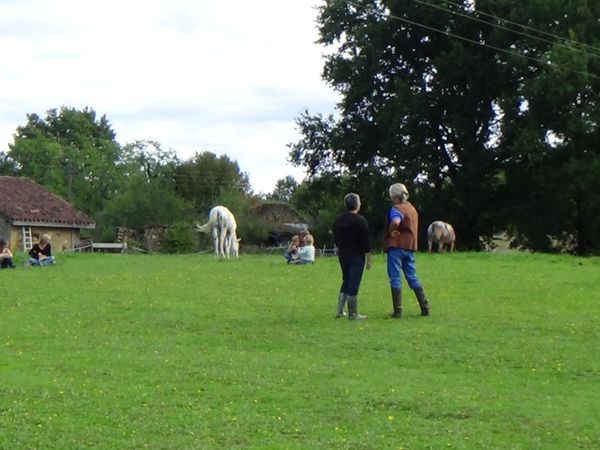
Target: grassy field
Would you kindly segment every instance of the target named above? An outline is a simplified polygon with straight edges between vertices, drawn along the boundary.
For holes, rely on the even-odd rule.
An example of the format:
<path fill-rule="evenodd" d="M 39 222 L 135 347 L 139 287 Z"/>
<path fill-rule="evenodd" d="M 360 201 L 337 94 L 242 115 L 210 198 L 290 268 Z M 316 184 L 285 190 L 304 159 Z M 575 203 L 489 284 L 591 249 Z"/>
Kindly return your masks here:
<path fill-rule="evenodd" d="M 280 256 L 243 255 L 239 260 L 217 261 L 211 256 L 59 255 L 58 265 L 42 268 L 22 267 L 0 271 L 0 449 L 17 449 L 576 449 L 600 449 L 600 258 L 520 254 L 471 254 L 417 255 L 418 271 L 430 298 L 433 316 L 422 319 L 412 292 L 406 292 L 403 320 L 385 319 L 391 308 L 383 255 L 375 256 L 373 270 L 365 273 L 358 308 L 370 317 L 363 323 L 334 318 L 340 270 L 334 258 L 320 258 L 314 266 L 289 267 Z"/>

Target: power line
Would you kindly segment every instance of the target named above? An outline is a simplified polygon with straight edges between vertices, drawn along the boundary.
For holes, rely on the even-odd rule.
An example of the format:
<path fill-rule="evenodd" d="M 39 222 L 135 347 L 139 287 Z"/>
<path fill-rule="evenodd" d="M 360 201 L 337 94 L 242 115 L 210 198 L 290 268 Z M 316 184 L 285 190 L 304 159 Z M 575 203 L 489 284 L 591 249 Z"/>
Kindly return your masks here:
<path fill-rule="evenodd" d="M 567 71 L 596 79 L 600 79 L 600 76 L 591 73 L 565 67 L 552 62 L 530 56 L 477 41 L 457 34 L 442 30 L 414 21 L 391 14 L 386 14 L 368 7 L 356 3 L 350 0 L 346 0 L 346 3 L 363 10 L 385 18 L 387 17 L 425 29 L 480 46 L 489 48 L 499 52 L 527 59 L 543 65 Z"/>
<path fill-rule="evenodd" d="M 561 42 L 557 42 L 520 31 L 504 26 L 499 23 L 494 23 L 469 14 L 461 13 L 457 11 L 447 9 L 442 6 L 433 4 L 423 0 L 413 0 L 414 2 L 452 14 L 458 16 L 494 27 L 549 44 L 555 45 L 579 52 L 583 53 L 586 51 L 590 51 L 592 57 L 600 57 L 600 51 L 590 46 L 588 49 L 579 48 L 580 44 L 576 41 L 566 39 L 556 36 L 557 39 L 563 40 L 571 43 L 571 46 Z M 499 22 L 509 22 L 507 20 L 475 10 L 475 13 L 494 18 Z M 542 31 L 531 28 L 531 30 L 541 34 L 549 34 Z M 459 7 L 461 5 L 446 1 L 445 3 Z M 518 26 L 524 27 L 525 26 L 514 23 Z"/>
<path fill-rule="evenodd" d="M 528 30 L 550 37 L 564 41 L 572 44 L 576 46 L 580 46 L 600 55 L 600 49 L 589 45 L 554 34 L 538 29 L 516 22 L 493 15 L 482 11 L 478 9 L 474 10 L 480 15 L 488 17 Z M 445 3 L 456 6 L 460 8 L 465 8 L 465 6 L 448 0 L 440 0 Z M 545 41 L 549 42 L 553 43 L 553 41 Z"/>

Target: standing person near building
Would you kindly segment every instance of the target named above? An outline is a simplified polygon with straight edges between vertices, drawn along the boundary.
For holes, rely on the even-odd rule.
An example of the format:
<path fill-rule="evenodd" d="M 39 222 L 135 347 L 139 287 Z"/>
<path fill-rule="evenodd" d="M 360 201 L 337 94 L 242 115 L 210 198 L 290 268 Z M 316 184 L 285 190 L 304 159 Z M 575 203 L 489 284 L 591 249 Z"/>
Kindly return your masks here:
<path fill-rule="evenodd" d="M 384 230 L 385 234 L 383 243 L 384 251 L 387 255 L 387 269 L 390 282 L 393 308 L 392 318 L 400 318 L 402 314 L 402 301 L 401 278 L 403 272 L 410 288 L 414 291 L 420 306 L 422 316 L 430 316 L 430 307 L 421 283 L 416 273 L 415 253 L 418 247 L 418 213 L 412 204 L 408 202 L 409 194 L 404 184 L 396 183 L 389 186 L 389 195 L 392 205 L 388 213 Z"/>
<path fill-rule="evenodd" d="M 358 302 L 357 297 L 364 269 L 370 270 L 372 265 L 368 223 L 364 217 L 358 214 L 361 204 L 359 194 L 349 193 L 344 198 L 345 212 L 336 219 L 333 227 L 334 241 L 338 251 L 338 257 L 342 275 L 342 282 L 338 298 L 336 318 L 345 316 L 344 305 L 348 304 L 348 320 L 362 320 L 368 317 L 358 313 Z"/>

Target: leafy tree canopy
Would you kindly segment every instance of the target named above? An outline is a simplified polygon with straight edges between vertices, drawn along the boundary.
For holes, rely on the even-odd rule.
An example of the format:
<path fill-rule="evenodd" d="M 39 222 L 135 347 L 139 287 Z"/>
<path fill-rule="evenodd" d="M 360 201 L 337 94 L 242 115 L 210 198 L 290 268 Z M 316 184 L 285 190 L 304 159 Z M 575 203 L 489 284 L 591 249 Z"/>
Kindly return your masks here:
<path fill-rule="evenodd" d="M 297 181 L 291 176 L 286 176 L 286 177 L 277 181 L 274 189 L 272 193 L 268 197 L 269 199 L 274 200 L 280 201 L 289 202 L 299 185 Z"/>
<path fill-rule="evenodd" d="M 185 199 L 193 204 L 198 212 L 204 213 L 214 206 L 221 195 L 227 192 L 234 191 L 244 196 L 250 196 L 252 192 L 248 176 L 241 171 L 237 163 L 225 155 L 217 157 L 214 153 L 208 152 L 197 153 L 190 159 L 179 164 L 175 172 L 176 191 Z"/>
<path fill-rule="evenodd" d="M 310 175 L 351 173 L 358 177 L 373 172 L 411 185 L 427 217 L 439 210 L 455 223 L 462 245 L 476 249 L 481 237 L 509 227 L 533 248 L 547 248 L 551 237 L 570 234 L 581 244 L 600 249 L 600 243 L 589 227 L 582 227 L 598 209 L 594 185 L 568 182 L 573 177 L 590 181 L 589 169 L 596 166 L 599 157 L 597 145 L 600 108 L 596 105 L 600 87 L 600 24 L 594 19 L 600 15 L 600 3 L 585 0 L 520 2 L 515 0 L 485 0 L 457 2 L 386 0 L 328 0 L 319 9 L 320 42 L 331 50 L 325 60 L 323 77 L 341 96 L 337 113 L 326 118 L 306 112 L 296 119 L 302 138 L 291 146 L 290 157 L 295 164 L 306 167 Z M 526 214 L 531 203 L 536 204 L 538 215 Z M 545 227 L 548 219 L 555 221 L 551 227 Z"/>
<path fill-rule="evenodd" d="M 9 152 L 3 156 L 4 167 L 10 163 L 10 174 L 30 177 L 60 195 L 80 209 L 91 214 L 101 209 L 108 196 L 114 191 L 116 182 L 115 167 L 120 155 L 120 146 L 115 140 L 115 134 L 105 116 L 97 118 L 95 111 L 89 107 L 80 111 L 73 108 L 63 107 L 59 110 L 49 110 L 44 120 L 35 114 L 28 114 L 26 124 L 17 128 L 13 143 L 9 145 Z"/>

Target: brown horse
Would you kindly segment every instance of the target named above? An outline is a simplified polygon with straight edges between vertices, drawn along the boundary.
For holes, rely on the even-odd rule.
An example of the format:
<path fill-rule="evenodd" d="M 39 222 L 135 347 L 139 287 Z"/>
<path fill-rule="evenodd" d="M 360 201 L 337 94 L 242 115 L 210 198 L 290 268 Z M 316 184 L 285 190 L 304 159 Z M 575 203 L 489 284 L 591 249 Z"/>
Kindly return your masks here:
<path fill-rule="evenodd" d="M 436 244 L 439 252 L 443 252 L 446 246 L 447 246 L 450 252 L 454 251 L 456 236 L 453 227 L 448 223 L 441 221 L 435 221 L 430 224 L 427 231 L 428 245 L 428 251 L 431 252 L 434 243 Z"/>

